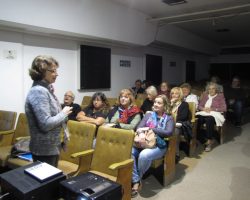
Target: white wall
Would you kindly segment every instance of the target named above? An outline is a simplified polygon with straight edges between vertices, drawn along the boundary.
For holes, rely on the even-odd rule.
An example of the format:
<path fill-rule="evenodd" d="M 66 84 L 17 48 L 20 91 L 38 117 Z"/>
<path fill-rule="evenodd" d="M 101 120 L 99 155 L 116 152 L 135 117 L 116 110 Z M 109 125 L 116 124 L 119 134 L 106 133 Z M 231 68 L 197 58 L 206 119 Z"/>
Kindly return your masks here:
<path fill-rule="evenodd" d="M 200 37 L 171 25 L 169 25 L 162 27 L 158 30 L 157 23 L 151 23 L 146 20 L 150 17 L 138 11 L 134 10 L 108 0 L 35 0 L 14 0 L 8 1 L 4 0 L 0 0 L 1 9 L 0 16 L 0 25 L 5 25 L 9 27 L 13 26 L 25 32 L 34 31 L 56 35 L 68 35 L 83 38 L 90 38 L 106 40 L 117 42 L 141 45 L 144 46 L 148 45 L 156 40 L 162 42 L 182 47 L 204 53 L 214 55 L 219 50 L 217 45 Z"/>
<path fill-rule="evenodd" d="M 220 46 L 217 45 L 211 42 L 189 32 L 181 29 L 172 25 L 164 25 L 166 26 L 160 28 L 156 37 L 156 40 L 162 42 L 172 45 L 185 48 L 196 51 L 199 51 L 205 54 L 217 55 L 218 54 L 220 50 Z"/>
<path fill-rule="evenodd" d="M 79 76 L 78 71 L 79 71 L 78 60 L 78 52 L 79 42 L 77 41 L 66 40 L 23 34 L 11 33 L 13 32 L 0 31 L 0 67 L 1 71 L 0 76 L 2 83 L 0 87 L 1 94 L 0 109 L 13 110 L 20 112 L 24 112 L 24 104 L 26 95 L 32 84 L 32 81 L 28 74 L 28 70 L 30 67 L 33 59 L 38 55 L 44 54 L 52 56 L 58 60 L 60 66 L 58 70 L 59 75 L 55 84 L 55 93 L 62 102 L 65 91 L 72 90 L 76 96 L 75 102 L 80 104 L 83 96 L 86 95 L 91 95 L 96 91 L 80 91 L 78 83 Z M 117 49 L 112 50 L 111 63 L 111 86 L 110 90 L 103 91 L 108 97 L 116 97 L 121 88 L 134 86 L 134 81 L 139 78 L 143 80 L 143 69 L 142 56 L 137 56 L 126 55 L 126 49 L 123 56 Z M 9 50 L 12 50 L 16 52 L 16 59 L 5 59 L 3 53 Z M 129 68 L 119 66 L 121 59 L 131 60 L 131 67 Z M 12 41 L 19 41 L 16 43 L 10 41 Z"/>
<path fill-rule="evenodd" d="M 21 44 L 19 43 L 0 42 L 0 72 L 1 70 L 0 77 L 1 82 L 0 87 L 1 94 L 0 103 L 0 110 L 10 110 L 19 112 L 23 110 L 24 101 L 23 98 L 24 94 L 23 81 L 23 67 L 22 48 L 23 48 Z M 9 59 L 5 58 L 5 52 L 10 50 L 15 51 L 16 55 L 16 59 Z"/>
<path fill-rule="evenodd" d="M 55 93 L 62 102 L 65 91 L 72 90 L 76 96 L 75 102 L 81 104 L 82 97 L 85 95 L 92 95 L 95 91 L 83 91 L 79 90 L 79 72 L 78 74 L 79 68 L 78 59 L 79 45 L 84 43 L 79 41 L 69 40 L 21 33 L 6 31 L 0 31 L 0 79 L 2 82 L 0 85 L 1 96 L 0 101 L 0 109 L 13 110 L 20 112 L 24 112 L 24 104 L 26 95 L 32 84 L 32 81 L 28 74 L 28 69 L 30 68 L 32 61 L 37 55 L 46 54 L 55 57 L 59 62 L 60 67 L 58 68 L 59 75 L 55 84 Z M 151 54 L 163 56 L 163 70 L 162 79 L 168 81 L 172 84 L 179 84 L 185 80 L 185 60 L 190 59 L 196 61 L 194 56 L 175 53 L 160 49 L 136 47 L 117 47 L 111 46 L 111 89 L 102 91 L 109 97 L 116 97 L 122 88 L 132 87 L 136 79 L 145 79 L 145 54 Z M 16 59 L 8 59 L 4 58 L 4 52 L 9 50 L 12 50 L 16 52 Z M 120 60 L 131 60 L 131 67 L 120 67 Z M 169 61 L 176 61 L 177 65 L 176 67 L 172 68 L 168 66 Z M 201 59 L 202 67 L 207 64 L 205 59 Z M 199 70 L 205 75 L 207 71 Z M 202 76 L 202 73 L 198 74 Z"/>
<path fill-rule="evenodd" d="M 93 37 L 105 39 L 136 44 L 143 44 L 145 45 L 153 41 L 156 25 L 147 22 L 147 16 L 134 10 L 125 8 L 119 4 L 114 4 L 109 1 L 103 0 L 35 0 L 37 1 L 29 0 L 22 0 L 24 1 L 14 0 L 8 1 L 0 0 L 1 9 L 0 18 L 3 22 L 15 23 L 17 25 L 26 29 L 41 31 L 42 30 L 51 33 L 66 34 L 85 37 Z"/>

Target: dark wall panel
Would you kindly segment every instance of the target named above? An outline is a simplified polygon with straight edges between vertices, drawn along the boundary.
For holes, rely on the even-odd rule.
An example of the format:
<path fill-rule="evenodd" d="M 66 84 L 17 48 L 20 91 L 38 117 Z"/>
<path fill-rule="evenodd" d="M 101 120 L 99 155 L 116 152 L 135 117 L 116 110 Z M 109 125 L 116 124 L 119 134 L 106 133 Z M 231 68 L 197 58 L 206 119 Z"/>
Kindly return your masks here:
<path fill-rule="evenodd" d="M 84 45 L 80 45 L 80 89 L 103 89 L 110 88 L 111 86 L 111 49 L 107 48 L 97 47 Z"/>

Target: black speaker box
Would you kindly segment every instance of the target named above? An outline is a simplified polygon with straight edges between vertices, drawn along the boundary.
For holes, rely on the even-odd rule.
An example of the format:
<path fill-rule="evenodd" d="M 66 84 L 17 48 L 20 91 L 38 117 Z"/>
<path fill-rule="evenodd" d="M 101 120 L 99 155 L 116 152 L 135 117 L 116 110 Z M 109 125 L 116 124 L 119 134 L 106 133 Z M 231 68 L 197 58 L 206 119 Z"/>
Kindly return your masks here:
<path fill-rule="evenodd" d="M 61 186 L 60 191 L 61 189 L 61 196 L 65 200 L 121 200 L 122 198 L 122 189 L 121 185 L 117 183 L 105 178 L 90 172 L 87 172 L 87 173 L 74 177 L 68 179 L 61 182 L 60 184 Z"/>

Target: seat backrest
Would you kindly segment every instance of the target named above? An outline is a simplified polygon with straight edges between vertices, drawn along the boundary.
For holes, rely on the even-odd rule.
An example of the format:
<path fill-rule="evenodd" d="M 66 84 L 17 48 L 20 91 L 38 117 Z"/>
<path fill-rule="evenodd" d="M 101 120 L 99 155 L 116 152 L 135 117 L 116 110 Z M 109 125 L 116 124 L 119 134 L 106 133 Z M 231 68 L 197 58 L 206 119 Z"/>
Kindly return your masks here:
<path fill-rule="evenodd" d="M 195 118 L 196 106 L 194 102 L 188 102 L 189 108 L 189 112 L 190 116 L 189 118 L 193 124 L 194 121 L 195 123 Z"/>
<path fill-rule="evenodd" d="M 133 130 L 129 130 L 113 128 L 109 128 L 101 126 L 98 128 L 96 143 L 94 154 L 92 160 L 91 166 L 91 170 L 93 170 L 108 174 L 113 176 L 117 176 L 117 171 L 115 170 L 113 171 L 108 168 L 112 164 L 126 160 L 131 158 L 131 154 L 134 137 L 134 135 L 135 135 Z"/>
<path fill-rule="evenodd" d="M 78 164 L 78 160 L 76 159 L 71 158 L 71 154 L 79 152 L 93 148 L 92 147 L 94 138 L 96 131 L 96 125 L 84 122 L 79 122 L 71 120 L 69 120 L 67 124 L 70 136 L 70 140 L 67 144 L 67 151 L 62 150 L 60 156 L 60 160 L 65 160 L 73 163 Z"/>
<path fill-rule="evenodd" d="M 137 94 L 137 95 L 136 99 L 140 99 L 145 100 L 147 98 L 147 94 L 142 93 L 144 94 L 141 93 Z"/>
<path fill-rule="evenodd" d="M 16 120 L 16 116 L 17 114 L 16 112 L 8 111 L 0 110 L 0 131 L 4 131 L 14 129 Z"/>
<path fill-rule="evenodd" d="M 12 143 L 13 144 L 15 143 L 17 138 L 22 137 L 29 136 L 30 134 L 28 125 L 27 118 L 25 114 L 26 113 L 20 113 L 18 117 L 17 123 L 13 138 Z"/>
<path fill-rule="evenodd" d="M 144 101 L 144 99 L 138 98 L 135 100 L 135 104 L 140 108 L 142 105 Z"/>
<path fill-rule="evenodd" d="M 109 103 L 110 107 L 112 107 L 116 105 L 118 100 L 116 99 L 118 98 L 108 97 L 107 99 Z"/>
<path fill-rule="evenodd" d="M 82 100 L 81 107 L 82 109 L 88 106 L 91 101 L 91 98 L 93 97 L 89 96 L 84 96 Z"/>

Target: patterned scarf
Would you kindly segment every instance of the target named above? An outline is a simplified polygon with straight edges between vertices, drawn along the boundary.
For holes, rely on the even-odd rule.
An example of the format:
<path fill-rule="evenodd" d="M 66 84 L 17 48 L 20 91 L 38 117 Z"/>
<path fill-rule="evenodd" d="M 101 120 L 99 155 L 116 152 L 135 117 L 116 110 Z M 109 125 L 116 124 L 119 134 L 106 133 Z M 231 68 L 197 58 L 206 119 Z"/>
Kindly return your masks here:
<path fill-rule="evenodd" d="M 68 128 L 66 123 L 64 123 L 66 122 L 62 123 L 62 127 L 64 130 L 64 134 L 62 147 L 65 152 L 66 150 L 66 146 L 69 140 L 70 140 L 70 136 Z M 62 109 L 59 101 L 57 97 L 56 97 L 54 92 L 55 92 L 54 86 L 51 83 L 49 86 L 48 84 L 48 89 L 56 101 L 58 105 L 59 111 L 59 113 Z"/>
<path fill-rule="evenodd" d="M 140 109 L 136 106 L 130 106 L 130 107 L 126 109 L 122 109 L 121 107 L 118 108 L 119 114 L 119 123 L 123 123 L 127 124 L 129 119 L 129 118 L 135 115 L 140 113 Z"/>
<path fill-rule="evenodd" d="M 149 118 L 146 123 L 146 127 L 153 128 L 158 127 L 156 128 L 164 129 L 166 128 L 166 124 L 168 117 L 168 116 L 165 112 L 160 119 L 161 120 L 157 120 L 157 116 L 158 117 L 156 112 L 152 112 L 150 117 Z"/>

